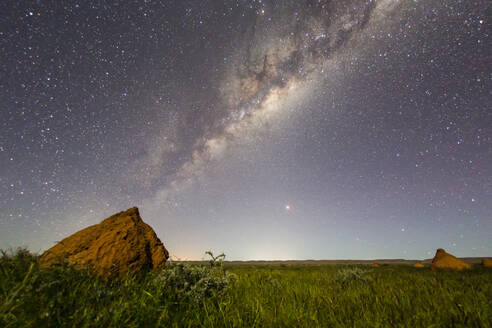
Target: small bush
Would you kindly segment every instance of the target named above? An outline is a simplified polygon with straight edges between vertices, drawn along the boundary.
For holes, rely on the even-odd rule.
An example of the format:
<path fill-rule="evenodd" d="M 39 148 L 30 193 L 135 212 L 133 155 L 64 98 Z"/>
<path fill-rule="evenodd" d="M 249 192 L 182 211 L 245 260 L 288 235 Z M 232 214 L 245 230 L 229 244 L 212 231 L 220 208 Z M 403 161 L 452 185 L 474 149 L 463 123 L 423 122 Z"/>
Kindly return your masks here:
<path fill-rule="evenodd" d="M 214 266 L 203 266 L 180 263 L 169 263 L 153 280 L 153 284 L 156 289 L 160 291 L 161 297 L 167 298 L 171 298 L 176 302 L 186 302 L 191 299 L 198 303 L 202 302 L 206 298 L 224 296 L 236 279 L 235 275 Z"/>
<path fill-rule="evenodd" d="M 350 285 L 355 282 L 367 283 L 370 281 L 370 277 L 368 275 L 368 271 L 362 269 L 358 267 L 349 267 L 347 268 L 342 268 L 337 271 L 337 275 L 336 282 L 340 284 L 342 288 L 346 288 Z"/>

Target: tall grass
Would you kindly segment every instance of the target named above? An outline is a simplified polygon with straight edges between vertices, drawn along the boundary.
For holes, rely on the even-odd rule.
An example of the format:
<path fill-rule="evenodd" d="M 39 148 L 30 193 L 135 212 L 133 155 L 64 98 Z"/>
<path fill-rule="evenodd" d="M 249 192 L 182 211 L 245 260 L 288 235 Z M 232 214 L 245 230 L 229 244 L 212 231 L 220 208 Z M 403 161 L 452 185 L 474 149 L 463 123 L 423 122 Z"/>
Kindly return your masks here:
<path fill-rule="evenodd" d="M 232 325 L 253 326 L 334 327 L 450 327 L 456 326 L 471 327 L 492 327 L 492 304 L 490 300 L 492 293 L 492 272 L 479 268 L 469 272 L 435 272 L 404 266 L 391 266 L 376 268 L 327 266 L 321 267 L 251 268 L 234 270 L 240 278 L 237 288 L 232 289 L 234 306 L 229 308 L 228 318 L 236 317 L 237 321 Z"/>
<path fill-rule="evenodd" d="M 359 266 L 343 266 L 227 267 L 220 261 L 212 261 L 210 265 L 196 266 L 177 263 L 168 265 L 164 270 L 151 274 L 130 276 L 122 282 L 110 282 L 100 279 L 89 272 L 64 265 L 41 270 L 37 262 L 37 257 L 24 250 L 13 253 L 4 253 L 0 258 L 0 327 L 454 327 L 491 327 L 492 270 L 478 268 L 465 272 L 437 272 L 405 266 L 385 266 L 378 268 Z"/>

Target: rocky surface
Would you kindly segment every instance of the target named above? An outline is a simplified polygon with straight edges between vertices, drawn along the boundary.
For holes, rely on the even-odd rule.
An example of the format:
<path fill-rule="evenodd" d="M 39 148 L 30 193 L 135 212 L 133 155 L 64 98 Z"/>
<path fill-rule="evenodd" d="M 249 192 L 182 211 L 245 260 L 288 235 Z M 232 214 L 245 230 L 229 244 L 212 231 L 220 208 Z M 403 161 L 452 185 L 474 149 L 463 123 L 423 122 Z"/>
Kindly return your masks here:
<path fill-rule="evenodd" d="M 105 278 L 124 278 L 129 272 L 154 270 L 164 265 L 169 256 L 168 252 L 151 227 L 143 221 L 137 208 L 133 207 L 123 212 L 118 213 L 104 220 L 100 223 L 83 229 L 64 239 L 43 253 L 40 258 L 40 265 L 46 267 L 66 260 L 70 264 L 94 269 L 99 275 Z"/>

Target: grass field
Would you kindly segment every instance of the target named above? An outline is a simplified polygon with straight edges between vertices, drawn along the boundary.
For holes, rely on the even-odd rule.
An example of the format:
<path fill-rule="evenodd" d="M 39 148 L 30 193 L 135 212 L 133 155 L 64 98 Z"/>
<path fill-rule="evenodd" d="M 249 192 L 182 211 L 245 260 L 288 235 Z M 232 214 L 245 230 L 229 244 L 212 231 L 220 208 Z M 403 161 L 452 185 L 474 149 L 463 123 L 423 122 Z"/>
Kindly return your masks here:
<path fill-rule="evenodd" d="M 170 264 L 162 271 L 151 274 L 130 277 L 122 282 L 106 282 L 85 271 L 66 266 L 39 269 L 36 256 L 21 250 L 14 254 L 4 254 L 0 258 L 0 327 L 492 327 L 492 270 L 478 267 L 466 272 L 435 272 L 428 269 L 419 269 L 406 265 L 389 265 L 376 268 L 360 265 L 331 265 L 223 266 L 218 263 L 207 265 Z"/>

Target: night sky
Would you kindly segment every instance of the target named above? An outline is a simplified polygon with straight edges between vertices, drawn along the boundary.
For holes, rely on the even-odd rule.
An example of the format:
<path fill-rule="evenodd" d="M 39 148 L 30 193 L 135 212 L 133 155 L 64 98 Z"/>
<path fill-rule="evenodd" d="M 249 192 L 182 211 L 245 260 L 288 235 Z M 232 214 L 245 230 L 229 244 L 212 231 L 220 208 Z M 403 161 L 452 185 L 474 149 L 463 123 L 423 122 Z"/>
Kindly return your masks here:
<path fill-rule="evenodd" d="M 32 252 L 41 252 L 72 233 L 129 207 L 138 206 L 144 221 L 151 225 L 174 259 L 200 259 L 207 250 L 226 253 L 228 259 L 313 259 L 430 258 L 439 246 L 458 256 L 490 256 L 492 252 L 492 11 L 490 0 L 346 0 L 126 1 L 5 0 L 0 2 L 0 248 L 27 246 Z"/>

